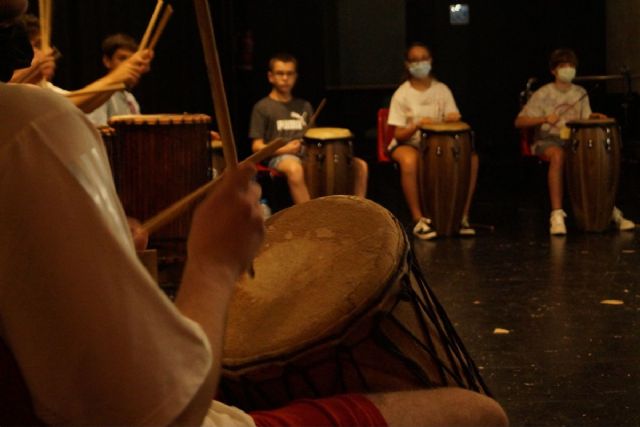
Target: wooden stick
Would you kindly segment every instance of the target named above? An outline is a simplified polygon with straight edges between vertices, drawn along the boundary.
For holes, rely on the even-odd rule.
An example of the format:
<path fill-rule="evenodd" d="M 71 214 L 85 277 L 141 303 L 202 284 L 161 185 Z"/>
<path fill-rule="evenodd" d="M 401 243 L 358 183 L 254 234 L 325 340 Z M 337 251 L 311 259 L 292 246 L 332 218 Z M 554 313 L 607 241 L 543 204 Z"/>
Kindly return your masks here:
<path fill-rule="evenodd" d="M 51 0 L 39 0 L 39 7 L 41 7 L 39 21 L 40 19 L 41 51 L 46 52 L 50 49 L 51 27 Z"/>
<path fill-rule="evenodd" d="M 173 12 L 173 7 L 169 4 L 165 9 L 162 17 L 149 44 L 148 48 L 152 50 L 154 49 L 171 16 Z"/>
<path fill-rule="evenodd" d="M 163 5 L 163 0 L 158 0 L 155 8 L 142 39 L 140 43 L 138 51 L 143 50 L 147 48 L 147 44 L 151 35 L 153 29 L 160 13 L 161 9 Z"/>
<path fill-rule="evenodd" d="M 160 212 L 142 224 L 142 230 L 150 234 L 156 231 L 169 223 L 175 219 L 204 195 L 213 189 L 224 175 L 224 173 L 215 179 L 200 187 L 191 193 Z M 285 145 L 286 141 L 280 137 L 272 141 L 261 150 L 244 159 L 241 164 L 249 163 L 254 164 L 258 163 L 273 155 L 274 152 Z"/>
<path fill-rule="evenodd" d="M 324 107 L 326 103 L 326 98 L 323 98 L 312 116 L 309 121 L 307 128 L 310 128 L 315 127 L 315 124 L 318 116 Z"/>
<path fill-rule="evenodd" d="M 82 89 L 65 94 L 66 97 L 74 97 L 86 95 L 93 94 L 108 92 L 113 92 L 126 89 L 126 85 L 123 83 L 117 83 L 115 84 L 109 85 L 102 88 L 88 89 Z"/>
<path fill-rule="evenodd" d="M 197 18 L 201 41 L 208 73 L 209 84 L 214 106 L 215 114 L 223 143 L 223 151 L 225 160 L 228 168 L 233 169 L 237 166 L 237 158 L 235 142 L 233 135 L 228 107 L 217 49 L 209 5 L 207 0 L 194 0 L 194 4 Z"/>

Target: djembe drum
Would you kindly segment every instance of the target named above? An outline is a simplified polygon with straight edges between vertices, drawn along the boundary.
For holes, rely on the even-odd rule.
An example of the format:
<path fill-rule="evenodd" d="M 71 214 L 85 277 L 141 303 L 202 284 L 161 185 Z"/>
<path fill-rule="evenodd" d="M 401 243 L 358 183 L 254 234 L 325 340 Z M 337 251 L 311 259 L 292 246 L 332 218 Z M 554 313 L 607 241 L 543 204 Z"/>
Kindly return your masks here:
<path fill-rule="evenodd" d="M 621 148 L 619 129 L 614 119 L 599 119 L 595 120 L 577 120 L 568 122 L 567 126 L 570 130 L 570 138 L 567 143 L 566 156 L 566 181 L 574 215 L 578 227 L 586 231 L 603 231 L 609 228 L 619 180 Z"/>
<path fill-rule="evenodd" d="M 465 204 L 469 190 L 472 144 L 472 133 L 470 128 L 466 123 L 460 122 L 442 123 L 426 125 L 421 128 L 422 140 L 421 158 L 419 176 L 419 186 L 423 211 L 428 213 L 438 234 L 442 236 L 449 236 L 459 231 Z"/>
<path fill-rule="evenodd" d="M 297 398 L 326 396 L 346 392 L 373 392 L 453 385 L 488 393 L 487 388 L 444 311 L 427 285 L 411 255 L 409 243 L 401 225 L 388 211 L 373 202 L 350 196 L 328 196 L 280 211 L 266 221 L 266 241 L 254 262 L 256 275 L 240 283 L 230 305 L 222 363 L 223 369 L 220 390 L 225 401 L 247 409 L 277 407 Z"/>
<path fill-rule="evenodd" d="M 209 116 L 200 114 L 192 115 L 181 115 L 164 114 L 160 115 L 133 115 L 112 117 L 108 124 L 115 129 L 112 152 L 114 179 L 117 190 L 127 215 L 144 221 L 209 181 L 211 172 L 208 124 L 212 121 Z M 192 211 L 188 211 L 176 220 L 153 235 L 151 241 L 185 241 L 188 235 Z"/>
<path fill-rule="evenodd" d="M 305 179 L 311 198 L 337 194 L 353 194 L 354 183 L 353 168 L 353 151 L 352 142 L 353 136 L 348 129 L 340 128 L 311 128 L 304 134 L 304 167 Z"/>

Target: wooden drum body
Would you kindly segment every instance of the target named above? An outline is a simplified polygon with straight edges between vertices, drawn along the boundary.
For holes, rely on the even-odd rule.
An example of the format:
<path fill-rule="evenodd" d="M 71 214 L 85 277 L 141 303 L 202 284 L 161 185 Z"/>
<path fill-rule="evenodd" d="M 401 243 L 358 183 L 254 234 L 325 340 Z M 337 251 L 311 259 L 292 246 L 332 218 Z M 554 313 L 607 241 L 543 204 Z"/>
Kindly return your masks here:
<path fill-rule="evenodd" d="M 211 120 L 208 115 L 136 115 L 112 117 L 108 124 L 115 129 L 111 158 L 116 187 L 127 215 L 143 221 L 149 218 L 204 184 L 210 180 L 209 124 Z M 192 211 L 190 210 L 152 236 L 152 242 L 171 240 L 181 241 L 187 239 Z"/>
<path fill-rule="evenodd" d="M 472 146 L 472 135 L 470 127 L 464 122 L 432 124 L 422 128 L 422 147 L 419 177 L 419 187 L 423 212 L 428 213 L 438 234 L 444 236 L 449 236 L 458 233 L 469 189 Z"/>
<path fill-rule="evenodd" d="M 611 119 L 569 121 L 567 125 L 571 130 L 566 152 L 566 177 L 569 195 L 578 227 L 586 231 L 603 231 L 609 228 L 619 181 L 621 146 L 619 130 L 615 120 Z"/>
<path fill-rule="evenodd" d="M 345 195 L 353 194 L 354 183 L 353 168 L 353 151 L 352 142 L 353 136 L 348 129 L 338 128 L 311 128 L 304 134 L 304 167 L 305 179 L 311 198 L 330 195 L 341 194 Z"/>
<path fill-rule="evenodd" d="M 401 225 L 388 211 L 373 202 L 352 196 L 330 196 L 319 198 L 281 211 L 266 220 L 266 241 L 254 262 L 256 277 L 244 279 L 239 285 L 230 305 L 222 363 L 223 369 L 220 390 L 225 401 L 247 409 L 277 407 L 297 398 L 326 396 L 347 392 L 373 392 L 453 385 L 487 393 L 486 387 L 441 307 L 412 260 L 409 243 Z"/>

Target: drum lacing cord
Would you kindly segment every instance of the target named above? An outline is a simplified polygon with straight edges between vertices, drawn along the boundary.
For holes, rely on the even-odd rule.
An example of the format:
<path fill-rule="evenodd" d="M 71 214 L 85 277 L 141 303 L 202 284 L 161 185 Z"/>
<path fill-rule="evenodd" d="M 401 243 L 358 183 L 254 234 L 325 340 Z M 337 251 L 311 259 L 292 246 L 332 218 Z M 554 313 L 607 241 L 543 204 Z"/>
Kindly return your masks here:
<path fill-rule="evenodd" d="M 415 258 L 409 254 L 409 260 L 410 268 L 419 285 L 418 287 L 422 295 L 422 299 L 416 299 L 424 312 L 438 325 L 438 333 L 442 335 L 448 333 L 452 340 L 454 345 L 451 351 L 455 352 L 455 357 L 465 369 L 461 369 L 467 381 L 467 386 L 474 391 L 483 391 L 487 396 L 492 397 L 493 395 L 481 376 L 480 372 L 453 326 L 442 306 L 436 298 L 434 293 L 429 287 Z M 453 355 L 447 352 L 451 363 L 454 363 L 452 359 Z M 427 311 L 427 301 L 430 305 L 431 311 Z M 434 317 L 438 317 L 442 320 L 438 322 Z M 444 333 L 441 328 L 445 329 Z"/>

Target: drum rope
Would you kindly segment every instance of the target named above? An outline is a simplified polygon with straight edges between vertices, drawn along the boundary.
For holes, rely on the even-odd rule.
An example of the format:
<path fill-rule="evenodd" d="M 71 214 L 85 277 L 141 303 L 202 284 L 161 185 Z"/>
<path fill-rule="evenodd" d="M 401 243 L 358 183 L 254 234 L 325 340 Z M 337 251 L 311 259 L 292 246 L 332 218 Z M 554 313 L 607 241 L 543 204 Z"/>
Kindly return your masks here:
<path fill-rule="evenodd" d="M 468 361 L 465 364 L 467 369 L 463 371 L 469 382 L 477 383 L 476 387 L 479 387 L 487 396 L 492 397 L 493 395 L 481 376 L 480 372 L 453 326 L 448 318 L 444 309 L 437 299 L 430 296 L 433 292 L 429 288 L 427 283 L 423 276 L 420 268 L 413 257 L 410 258 L 410 267 L 413 272 L 423 296 L 426 300 L 430 300 L 431 304 L 442 320 L 447 332 L 453 339 L 456 344 L 456 348 L 459 355 L 459 359 Z"/>

